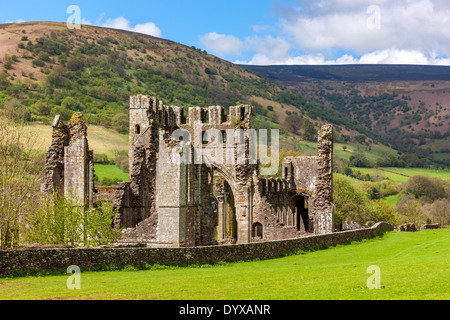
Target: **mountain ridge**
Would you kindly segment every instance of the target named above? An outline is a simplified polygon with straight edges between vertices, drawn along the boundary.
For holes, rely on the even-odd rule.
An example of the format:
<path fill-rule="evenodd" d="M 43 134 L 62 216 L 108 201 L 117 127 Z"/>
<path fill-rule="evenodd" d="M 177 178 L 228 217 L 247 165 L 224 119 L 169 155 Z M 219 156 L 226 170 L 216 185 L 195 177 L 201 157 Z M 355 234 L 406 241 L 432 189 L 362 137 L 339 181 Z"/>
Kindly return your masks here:
<path fill-rule="evenodd" d="M 349 117 L 342 109 L 336 108 L 326 100 L 320 100 L 310 92 L 312 81 L 300 86 L 273 80 L 261 76 L 256 72 L 211 55 L 205 51 L 169 40 L 129 31 L 82 25 L 82 29 L 68 30 L 65 23 L 49 22 L 27 22 L 0 25 L 0 109 L 15 113 L 29 121 L 50 122 L 52 116 L 60 114 L 67 119 L 74 112 L 83 112 L 88 123 L 127 132 L 128 128 L 128 117 L 127 108 L 129 96 L 139 94 L 155 95 L 166 104 L 186 107 L 220 105 L 225 107 L 242 103 L 254 104 L 257 113 L 256 122 L 258 128 L 280 129 L 286 138 L 291 136 L 298 140 L 304 135 L 305 125 L 298 126 L 301 121 L 308 122 L 316 129 L 323 123 L 333 123 L 336 129 L 336 141 L 343 142 L 350 140 L 364 148 L 370 143 L 391 144 L 388 140 L 375 132 L 371 127 L 362 125 L 357 118 Z M 287 122 L 298 116 L 299 121 L 290 127 Z M 284 146 L 289 149 L 293 144 L 287 141 Z"/>

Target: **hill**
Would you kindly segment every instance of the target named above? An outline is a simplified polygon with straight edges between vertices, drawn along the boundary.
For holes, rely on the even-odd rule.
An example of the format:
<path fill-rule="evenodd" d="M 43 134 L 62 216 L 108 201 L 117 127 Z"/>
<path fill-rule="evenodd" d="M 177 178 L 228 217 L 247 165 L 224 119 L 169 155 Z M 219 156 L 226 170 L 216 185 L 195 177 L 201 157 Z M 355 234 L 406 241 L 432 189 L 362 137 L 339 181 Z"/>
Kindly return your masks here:
<path fill-rule="evenodd" d="M 238 66 L 218 58 L 196 48 L 142 34 L 112 29 L 89 26 L 76 30 L 68 30 L 65 23 L 47 22 L 30 22 L 0 25 L 0 107 L 30 121 L 40 121 L 48 124 L 53 115 L 60 114 L 67 120 L 74 111 L 82 111 L 89 124 L 100 125 L 122 132 L 127 131 L 127 107 L 130 95 L 141 94 L 156 95 L 167 105 L 198 106 L 222 105 L 226 107 L 240 103 L 255 104 L 259 125 L 268 128 L 283 128 L 283 122 L 289 112 L 300 112 L 308 100 L 276 83 L 256 75 Z M 320 105 L 325 115 L 327 107 Z M 276 110 L 268 111 L 269 105 Z"/>
<path fill-rule="evenodd" d="M 391 147 L 400 147 L 381 131 L 367 125 L 343 107 L 338 107 L 328 99 L 317 99 L 323 90 L 322 85 L 316 90 L 313 86 L 319 85 L 310 81 L 305 85 L 288 85 L 262 76 L 255 72 L 223 60 L 194 47 L 190 47 L 171 41 L 131 32 L 83 25 L 79 30 L 68 30 L 65 23 L 47 22 L 29 22 L 24 23 L 0 25 L 0 111 L 15 115 L 30 122 L 38 122 L 48 126 L 54 114 L 60 114 L 67 121 L 73 112 L 82 111 L 89 125 L 101 126 L 125 134 L 128 130 L 128 109 L 129 95 L 146 94 L 157 96 L 167 105 L 177 105 L 185 107 L 219 105 L 227 106 L 250 102 L 256 107 L 256 128 L 281 129 L 283 149 L 302 152 L 302 143 L 315 140 L 315 133 L 322 123 L 333 123 L 336 129 L 336 143 L 350 144 L 348 150 L 366 154 L 379 162 L 384 159 L 399 159 L 398 152 Z M 418 163 L 422 166 L 434 163 L 404 156 L 402 164 L 411 165 Z M 441 139 L 435 139 L 433 147 L 436 152 L 442 152 Z M 384 152 L 374 157 L 369 154 L 373 146 Z M 435 162 L 445 159 L 445 154 L 440 153 Z"/>
<path fill-rule="evenodd" d="M 359 65 L 296 65 L 266 66 L 240 65 L 243 67 L 257 72 L 263 76 L 271 79 L 286 82 L 293 81 L 330 80 L 350 82 L 366 82 L 370 81 L 377 82 L 408 81 L 450 81 L 450 66 L 407 65 L 385 65 L 381 64 L 373 65 Z"/>
<path fill-rule="evenodd" d="M 417 166 L 424 166 L 432 161 L 446 167 L 450 166 L 450 67 L 444 66 L 383 65 L 346 65 L 342 66 L 244 66 L 249 70 L 282 84 L 299 94 L 315 102 L 324 104 L 343 114 L 348 114 L 350 118 L 359 123 L 365 128 L 381 137 L 398 150 L 409 155 L 405 156 Z M 394 163 L 386 163 L 382 165 L 394 165 Z M 366 139 L 362 136 L 358 139 Z"/>

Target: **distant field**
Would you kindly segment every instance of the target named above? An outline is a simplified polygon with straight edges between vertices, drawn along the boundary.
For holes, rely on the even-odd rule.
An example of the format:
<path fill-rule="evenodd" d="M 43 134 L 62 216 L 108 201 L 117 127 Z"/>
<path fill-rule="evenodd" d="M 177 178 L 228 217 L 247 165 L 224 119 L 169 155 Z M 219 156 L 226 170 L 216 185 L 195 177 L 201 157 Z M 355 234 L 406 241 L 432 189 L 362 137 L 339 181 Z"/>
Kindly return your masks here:
<path fill-rule="evenodd" d="M 450 257 L 450 234 L 447 229 L 412 232 L 389 232 L 382 237 L 316 251 L 274 259 L 260 261 L 231 263 L 185 268 L 167 267 L 144 271 L 133 271 L 131 266 L 127 271 L 93 272 L 81 272 L 81 290 L 68 290 L 66 284 L 69 275 L 4 279 L 0 279 L 0 299 L 83 299 L 144 300 L 148 299 L 163 300 L 260 300 L 316 300 L 320 299 L 345 300 L 450 300 L 450 269 L 448 265 Z M 368 289 L 367 280 L 373 274 L 368 272 L 369 266 L 378 266 L 380 271 L 380 289 Z"/>
<path fill-rule="evenodd" d="M 367 159 L 371 161 L 375 161 L 383 158 L 386 154 L 390 154 L 397 155 L 398 152 L 395 150 L 386 146 L 377 144 L 370 144 L 370 149 L 365 149 L 360 151 L 365 155 Z M 340 143 L 334 143 L 334 155 L 341 158 L 348 160 L 352 154 L 358 151 L 358 145 L 350 143 L 346 144 Z M 344 145 L 347 148 L 344 151 Z"/>
<path fill-rule="evenodd" d="M 88 125 L 88 132 L 87 136 L 90 149 L 99 154 L 102 153 L 107 154 L 108 158 L 113 159 L 118 152 L 128 152 L 129 146 L 129 140 L 128 135 L 120 134 L 113 130 L 98 126 Z M 51 125 L 35 124 L 30 125 L 31 130 L 36 136 L 38 138 L 35 145 L 35 150 L 47 151 L 51 144 L 52 132 Z"/>
<path fill-rule="evenodd" d="M 118 178 L 122 181 L 129 181 L 129 174 L 118 167 L 114 165 L 95 164 L 94 166 L 95 174 L 99 179 L 100 182 L 103 178 L 107 177 L 111 179 Z"/>
<path fill-rule="evenodd" d="M 383 169 L 391 171 L 410 176 L 419 175 L 425 175 L 430 177 L 437 178 L 445 180 L 450 180 L 450 170 L 427 169 L 422 168 L 383 168 Z"/>
<path fill-rule="evenodd" d="M 421 168 L 366 168 L 360 168 L 352 167 L 352 170 L 356 170 L 360 171 L 365 174 L 382 176 L 388 178 L 392 181 L 398 183 L 405 183 L 411 176 L 418 175 L 425 175 L 433 178 L 437 178 L 445 180 L 450 180 L 450 170 L 427 169 Z"/>
<path fill-rule="evenodd" d="M 398 196 L 398 194 L 394 194 L 396 195 L 391 195 L 384 198 L 383 199 L 391 206 L 395 206 L 397 202 Z"/>
<path fill-rule="evenodd" d="M 351 169 L 354 171 L 359 171 L 365 174 L 381 176 L 382 177 L 387 178 L 392 181 L 398 183 L 405 183 L 408 179 L 409 178 L 398 174 L 384 171 L 380 168 L 381 169 L 375 168 L 364 168 L 352 167 Z"/>

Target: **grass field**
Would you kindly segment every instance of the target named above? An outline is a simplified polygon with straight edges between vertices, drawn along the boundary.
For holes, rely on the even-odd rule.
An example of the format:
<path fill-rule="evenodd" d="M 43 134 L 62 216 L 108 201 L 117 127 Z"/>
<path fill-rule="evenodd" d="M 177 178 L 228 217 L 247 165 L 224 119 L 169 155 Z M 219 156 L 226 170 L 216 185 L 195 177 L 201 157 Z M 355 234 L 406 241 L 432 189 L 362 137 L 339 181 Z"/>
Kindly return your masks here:
<path fill-rule="evenodd" d="M 394 194 L 396 195 L 391 195 L 384 198 L 383 199 L 391 206 L 395 206 L 397 203 L 398 198 L 398 194 Z"/>
<path fill-rule="evenodd" d="M 118 152 L 128 152 L 129 146 L 129 139 L 128 135 L 120 134 L 113 130 L 98 126 L 89 125 L 88 128 L 87 139 L 88 137 L 89 148 L 98 154 L 106 154 L 110 159 L 114 159 L 114 158 Z M 52 129 L 50 125 L 35 124 L 29 126 L 32 133 L 36 135 L 38 138 L 35 145 L 35 149 L 46 152 L 51 145 L 52 133 Z"/>
<path fill-rule="evenodd" d="M 372 143 L 370 146 L 370 150 L 364 149 L 361 151 L 366 157 L 370 161 L 374 162 L 379 159 L 383 159 L 386 154 L 390 154 L 397 155 L 398 152 L 386 146 Z M 361 146 L 353 143 L 348 143 L 344 144 L 335 142 L 334 145 L 334 155 L 341 158 L 348 160 L 352 154 L 358 151 L 358 147 L 361 148 Z M 344 151 L 344 145 L 347 148 Z"/>
<path fill-rule="evenodd" d="M 445 180 L 450 180 L 450 170 L 427 169 L 425 168 L 393 168 L 387 167 L 389 168 L 383 168 L 383 169 L 402 174 L 410 176 L 419 175 L 425 175 L 430 177 L 437 178 Z"/>
<path fill-rule="evenodd" d="M 111 179 L 118 178 L 122 181 L 129 181 L 129 177 L 128 173 L 124 171 L 120 168 L 114 165 L 96 164 L 94 165 L 95 175 L 99 178 L 100 182 L 104 177 L 107 177 Z"/>
<path fill-rule="evenodd" d="M 166 269 L 142 271 L 85 272 L 81 274 L 81 290 L 68 290 L 66 284 L 68 275 L 60 276 L 32 277 L 5 279 L 0 279 L 0 299 L 136 299 L 183 300 L 187 299 L 224 300 L 236 299 L 301 300 L 347 300 L 438 299 L 450 299 L 450 232 L 446 229 L 428 230 L 412 233 L 388 232 L 383 237 L 342 245 L 319 251 L 310 251 L 304 254 L 261 261 L 230 263 L 221 265 L 186 268 L 170 267 Z M 376 264 L 380 269 L 381 289 L 368 289 L 367 284 L 368 279 L 372 274 L 367 272 L 368 267 Z"/>
<path fill-rule="evenodd" d="M 438 178 L 444 180 L 450 180 L 450 170 L 427 169 L 425 168 L 396 168 L 392 167 L 380 168 L 360 168 L 352 167 L 352 170 L 356 170 L 361 172 L 365 174 L 376 175 L 388 178 L 392 181 L 398 183 L 406 183 L 410 176 L 419 175 L 425 175 L 434 178 Z"/>

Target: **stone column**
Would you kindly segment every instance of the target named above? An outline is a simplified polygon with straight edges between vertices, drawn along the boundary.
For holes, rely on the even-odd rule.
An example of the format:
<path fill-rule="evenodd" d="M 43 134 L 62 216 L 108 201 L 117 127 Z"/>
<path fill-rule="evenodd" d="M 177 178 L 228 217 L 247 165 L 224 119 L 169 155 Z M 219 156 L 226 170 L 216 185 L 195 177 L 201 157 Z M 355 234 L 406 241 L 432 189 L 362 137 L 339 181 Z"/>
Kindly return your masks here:
<path fill-rule="evenodd" d="M 91 197 L 93 185 L 91 179 L 93 179 L 93 168 L 92 161 L 93 153 L 89 149 L 87 138 L 87 127 L 81 113 L 75 113 L 69 122 L 70 138 L 69 145 L 65 147 L 64 154 L 64 193 L 68 198 L 75 197 L 78 202 L 79 206 L 89 205 L 92 201 Z"/>
<path fill-rule="evenodd" d="M 226 221 L 225 217 L 226 211 L 226 206 L 224 188 L 224 183 L 218 179 L 217 179 L 215 184 L 216 190 L 217 196 L 216 194 L 218 205 L 218 240 L 219 244 L 225 237 L 226 229 Z"/>
<path fill-rule="evenodd" d="M 333 193 L 333 173 L 332 169 L 333 153 L 333 127 L 330 125 L 323 125 L 318 134 L 318 143 L 317 170 L 318 174 L 316 184 L 316 195 L 314 203 L 314 230 L 316 234 L 322 234 L 334 232 L 334 216 Z"/>

